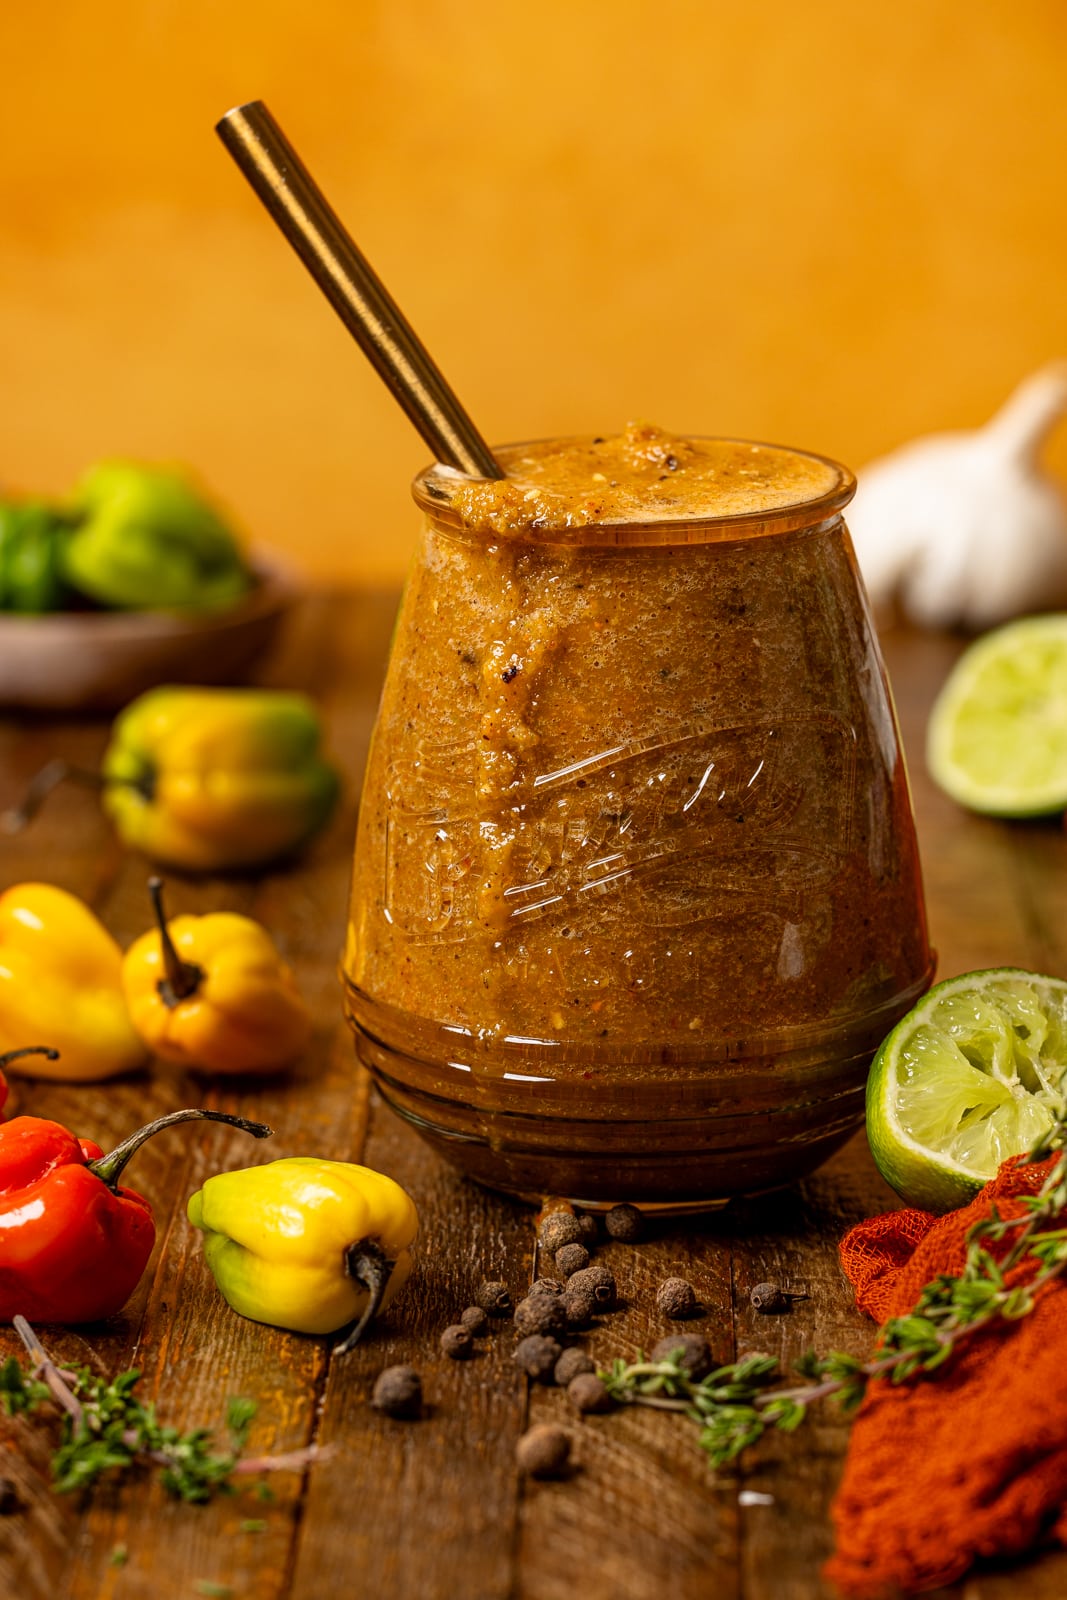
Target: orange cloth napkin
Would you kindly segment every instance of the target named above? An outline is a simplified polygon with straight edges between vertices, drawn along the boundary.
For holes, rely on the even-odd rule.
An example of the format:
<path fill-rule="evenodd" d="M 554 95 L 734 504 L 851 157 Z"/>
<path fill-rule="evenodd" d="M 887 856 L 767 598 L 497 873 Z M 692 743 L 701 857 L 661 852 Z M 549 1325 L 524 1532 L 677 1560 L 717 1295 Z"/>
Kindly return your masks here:
<path fill-rule="evenodd" d="M 843 1478 L 832 1508 L 837 1547 L 825 1573 L 845 1594 L 866 1600 L 943 1586 L 960 1578 L 977 1558 L 1015 1558 L 1049 1535 L 1067 1545 L 1067 1283 L 1058 1279 L 1041 1292 L 1032 1313 L 1013 1323 L 998 1320 L 960 1342 L 949 1362 L 933 1376 L 898 1384 L 874 1380 L 854 1421 Z M 1010 1160 L 968 1206 L 941 1218 L 911 1208 L 876 1217 L 853 1228 L 839 1247 L 844 1270 L 855 1288 L 857 1305 L 881 1322 L 912 1310 L 924 1286 L 940 1274 L 958 1275 L 965 1265 L 967 1232 L 996 1205 L 1001 1216 L 1012 1219 L 1025 1209 L 1015 1197 L 1039 1190 L 1053 1162 L 1021 1165 Z M 1038 1270 L 1031 1260 L 1012 1270 L 1008 1282 L 1025 1282 Z M 995 1256 L 1009 1247 L 986 1244 Z"/>

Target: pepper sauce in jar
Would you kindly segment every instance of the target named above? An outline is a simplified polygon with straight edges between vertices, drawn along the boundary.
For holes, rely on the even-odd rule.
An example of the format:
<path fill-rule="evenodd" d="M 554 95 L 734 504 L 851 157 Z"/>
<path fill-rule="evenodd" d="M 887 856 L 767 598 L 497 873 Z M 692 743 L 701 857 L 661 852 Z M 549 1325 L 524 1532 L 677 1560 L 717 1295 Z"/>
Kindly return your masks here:
<path fill-rule="evenodd" d="M 848 470 L 813 454 L 757 443 L 678 437 L 636 424 L 617 437 L 539 442 L 499 450 L 504 481 L 472 480 L 438 464 L 414 481 L 426 525 L 402 605 L 368 766 L 358 829 L 343 980 L 357 1050 L 387 1102 L 474 1179 L 522 1196 L 563 1195 L 593 1208 L 631 1199 L 653 1208 L 697 1210 L 790 1181 L 816 1167 L 862 1123 L 866 1072 L 878 1042 L 928 987 L 933 975 L 906 775 L 881 659 L 841 511 L 855 488 Z"/>

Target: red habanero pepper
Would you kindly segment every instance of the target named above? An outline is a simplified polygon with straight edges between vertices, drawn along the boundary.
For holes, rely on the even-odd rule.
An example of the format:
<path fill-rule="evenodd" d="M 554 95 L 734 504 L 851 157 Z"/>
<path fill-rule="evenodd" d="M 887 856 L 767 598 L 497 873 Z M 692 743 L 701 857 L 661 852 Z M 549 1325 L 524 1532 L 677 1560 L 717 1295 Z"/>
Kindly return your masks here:
<path fill-rule="evenodd" d="M 95 1142 L 79 1139 L 60 1124 L 24 1115 L 0 1125 L 0 1321 L 10 1321 L 19 1313 L 31 1322 L 72 1324 L 96 1321 L 120 1310 L 140 1280 L 154 1245 L 155 1228 L 148 1200 L 117 1182 L 128 1160 L 145 1141 L 166 1126 L 193 1119 L 221 1121 L 262 1138 L 272 1133 L 266 1125 L 212 1111 L 191 1109 L 174 1112 L 139 1130 L 106 1157 Z"/>

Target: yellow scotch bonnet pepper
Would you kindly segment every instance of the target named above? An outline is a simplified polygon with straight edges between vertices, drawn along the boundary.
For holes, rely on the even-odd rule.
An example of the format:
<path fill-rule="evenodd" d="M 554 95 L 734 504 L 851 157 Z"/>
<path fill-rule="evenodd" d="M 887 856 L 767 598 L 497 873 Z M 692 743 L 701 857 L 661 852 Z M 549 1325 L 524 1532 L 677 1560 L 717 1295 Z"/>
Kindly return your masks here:
<path fill-rule="evenodd" d="M 162 863 L 198 871 L 215 871 L 263 864 L 293 852 L 325 823 L 337 799 L 338 775 L 320 753 L 321 726 L 312 702 L 300 694 L 269 690 L 160 687 L 142 695 L 117 716 L 102 764 L 103 804 L 123 843 Z"/>
<path fill-rule="evenodd" d="M 121 949 L 87 905 L 71 893 L 51 884 L 31 882 L 13 886 L 0 895 L 0 1053 L 45 1040 L 59 1053 L 56 1060 L 43 1054 L 26 1056 L 10 1067 L 28 1076 L 64 1081 L 97 1081 L 139 1068 L 148 1054 L 131 1021 L 123 993 Z"/>
<path fill-rule="evenodd" d="M 298 1059 L 310 1039 L 312 1021 L 289 966 L 283 961 L 267 929 L 249 917 L 229 912 L 179 916 L 168 923 L 162 907 L 162 882 L 156 877 L 148 881 L 158 925 L 132 944 L 122 962 L 121 981 L 133 1027 L 156 1056 L 174 1064 L 226 1074 L 269 1072 L 283 1068 Z"/>
<path fill-rule="evenodd" d="M 257 1167 L 210 1176 L 188 1203 L 188 1219 L 204 1233 L 205 1259 L 227 1304 L 245 1318 L 303 1333 L 328 1334 L 356 1323 L 334 1354 L 350 1350 L 378 1311 L 388 1305 L 410 1274 L 410 1250 L 419 1222 L 414 1202 L 402 1187 L 387 1176 L 355 1164 L 311 1157 L 288 1157 Z"/>

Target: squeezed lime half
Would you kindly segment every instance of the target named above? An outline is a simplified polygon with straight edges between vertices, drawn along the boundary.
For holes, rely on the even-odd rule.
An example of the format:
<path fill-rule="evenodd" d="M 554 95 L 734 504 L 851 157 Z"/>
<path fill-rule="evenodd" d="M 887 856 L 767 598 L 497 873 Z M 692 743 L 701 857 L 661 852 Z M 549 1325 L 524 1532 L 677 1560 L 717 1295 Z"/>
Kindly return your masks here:
<path fill-rule="evenodd" d="M 958 803 L 985 814 L 1023 818 L 1067 810 L 1067 613 L 1028 617 L 998 628 L 976 640 L 958 660 L 933 705 L 927 729 L 927 763 L 934 780 Z"/>
<path fill-rule="evenodd" d="M 938 1213 L 967 1203 L 1007 1157 L 1028 1151 L 1063 1113 L 1067 1074 L 1067 981 L 1018 969 L 1001 968 L 965 974 L 934 986 L 888 1035 L 874 1058 L 867 1085 L 867 1133 L 873 1157 L 884 1178 L 908 1204 Z"/>

